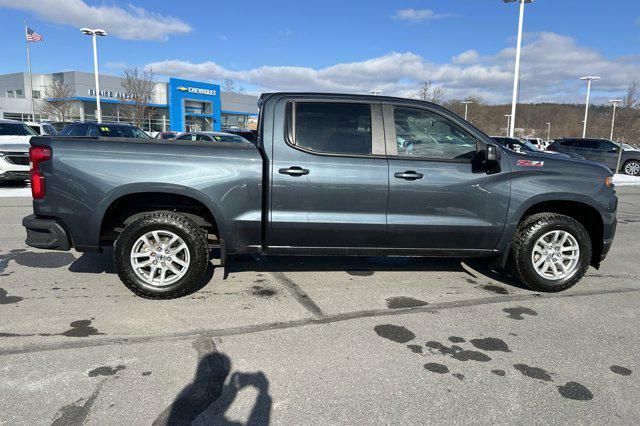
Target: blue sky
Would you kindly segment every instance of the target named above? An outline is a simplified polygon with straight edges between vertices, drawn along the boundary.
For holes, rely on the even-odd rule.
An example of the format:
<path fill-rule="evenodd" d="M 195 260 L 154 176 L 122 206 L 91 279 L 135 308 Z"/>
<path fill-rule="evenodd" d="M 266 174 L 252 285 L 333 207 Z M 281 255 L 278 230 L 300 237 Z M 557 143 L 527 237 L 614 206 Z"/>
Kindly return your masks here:
<path fill-rule="evenodd" d="M 173 76 L 218 82 L 228 77 L 249 92 L 268 90 L 306 90 L 360 92 L 379 87 L 384 94 L 405 96 L 415 91 L 423 80 L 433 80 L 447 89 L 447 96 L 455 99 L 476 94 L 491 102 L 503 102 L 509 99 L 517 19 L 517 4 L 504 4 L 501 0 L 341 1 L 306 2 L 302 1 L 164 1 L 0 0 L 1 34 L 5 51 L 0 69 L 2 73 L 25 70 L 23 21 L 26 17 L 32 28 L 46 37 L 45 42 L 31 46 L 34 73 L 67 70 L 92 71 L 90 40 L 76 29 L 82 26 L 104 27 L 111 35 L 99 41 L 101 72 L 118 75 L 123 66 L 151 67 L 161 79 Z M 580 101 L 584 91 L 578 77 L 583 74 L 602 74 L 603 80 L 593 86 L 596 101 L 620 94 L 633 79 L 640 80 L 640 6 L 636 0 L 603 1 L 565 0 L 537 0 L 526 8 L 521 102 Z"/>

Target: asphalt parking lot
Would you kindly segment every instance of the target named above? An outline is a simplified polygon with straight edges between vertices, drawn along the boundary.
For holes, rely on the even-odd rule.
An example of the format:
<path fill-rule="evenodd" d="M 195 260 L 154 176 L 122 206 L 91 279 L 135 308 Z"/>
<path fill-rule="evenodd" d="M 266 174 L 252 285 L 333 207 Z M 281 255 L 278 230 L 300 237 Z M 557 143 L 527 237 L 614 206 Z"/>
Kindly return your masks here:
<path fill-rule="evenodd" d="M 134 296 L 119 281 L 112 269 L 110 255 L 39 251 L 25 247 L 20 220 L 31 211 L 29 198 L 0 198 L 0 392 L 3 401 L 0 422 L 9 424 L 150 423 L 156 424 L 197 423 L 426 423 L 532 422 L 541 423 L 637 423 L 640 419 L 640 281 L 640 187 L 619 187 L 620 207 L 618 233 L 610 256 L 599 271 L 592 269 L 579 285 L 562 294 L 539 294 L 520 287 L 507 276 L 496 274 L 480 262 L 454 260 L 351 258 L 243 258 L 234 263 L 226 280 L 221 268 L 211 265 L 206 286 L 179 300 L 149 301 Z"/>

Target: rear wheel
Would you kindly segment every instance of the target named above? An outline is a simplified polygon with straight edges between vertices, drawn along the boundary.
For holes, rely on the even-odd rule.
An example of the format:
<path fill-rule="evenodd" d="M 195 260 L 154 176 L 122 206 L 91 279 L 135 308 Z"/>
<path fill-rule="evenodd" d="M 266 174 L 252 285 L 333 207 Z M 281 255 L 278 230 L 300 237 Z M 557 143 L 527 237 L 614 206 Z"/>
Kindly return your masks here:
<path fill-rule="evenodd" d="M 154 299 L 165 299 L 179 297 L 187 293 L 200 283 L 208 264 L 208 254 L 206 233 L 187 217 L 173 212 L 154 212 L 135 220 L 127 225 L 116 241 L 114 249 L 114 264 L 121 281 L 132 291 L 142 297 Z"/>
<path fill-rule="evenodd" d="M 624 166 L 624 170 L 625 174 L 633 176 L 640 176 L 640 162 L 636 160 L 631 160 L 626 162 Z"/>
<path fill-rule="evenodd" d="M 513 272 L 520 281 L 530 288 L 537 291 L 554 292 L 562 291 L 575 285 L 584 275 L 589 267 L 592 251 L 591 241 L 588 232 L 580 222 L 568 216 L 552 213 L 540 213 L 528 217 L 519 225 L 513 238 L 510 261 Z"/>

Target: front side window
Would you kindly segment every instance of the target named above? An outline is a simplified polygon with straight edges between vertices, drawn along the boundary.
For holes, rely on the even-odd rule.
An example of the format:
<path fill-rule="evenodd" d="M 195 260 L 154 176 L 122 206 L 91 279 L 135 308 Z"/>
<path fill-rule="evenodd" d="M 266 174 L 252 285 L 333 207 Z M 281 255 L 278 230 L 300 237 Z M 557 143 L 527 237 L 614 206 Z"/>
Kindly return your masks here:
<path fill-rule="evenodd" d="M 475 155 L 477 151 L 477 144 L 475 138 L 448 119 L 429 111 L 410 108 L 396 107 L 394 111 L 394 118 L 396 130 L 396 140 L 399 157 L 410 157 L 446 160 L 461 160 L 470 161 Z"/>
<path fill-rule="evenodd" d="M 372 147 L 371 108 L 369 104 L 343 103 L 300 102 L 295 104 L 295 144 L 302 148 L 322 153 L 354 155 L 370 155 Z"/>
<path fill-rule="evenodd" d="M 618 149 L 618 145 L 610 141 L 606 140 L 601 140 L 599 146 L 599 150 L 608 152 L 611 151 L 617 151 Z"/>
<path fill-rule="evenodd" d="M 598 149 L 598 141 L 596 140 L 590 140 L 584 139 L 586 140 L 576 140 L 575 142 L 575 146 L 579 148 L 588 149 Z"/>
<path fill-rule="evenodd" d="M 183 140 L 194 141 L 196 140 L 196 135 L 194 134 L 185 134 L 187 135 L 183 135 L 175 139 L 179 140 Z"/>

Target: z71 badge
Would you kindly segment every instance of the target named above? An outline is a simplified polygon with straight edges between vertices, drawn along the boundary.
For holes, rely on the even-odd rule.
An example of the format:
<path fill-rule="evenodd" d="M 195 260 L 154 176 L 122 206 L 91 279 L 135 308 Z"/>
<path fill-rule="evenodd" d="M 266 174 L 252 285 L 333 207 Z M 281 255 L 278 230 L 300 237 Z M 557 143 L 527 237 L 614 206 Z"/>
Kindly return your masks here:
<path fill-rule="evenodd" d="M 518 166 L 527 167 L 543 167 L 544 165 L 544 161 L 536 160 L 518 160 L 517 163 Z"/>

